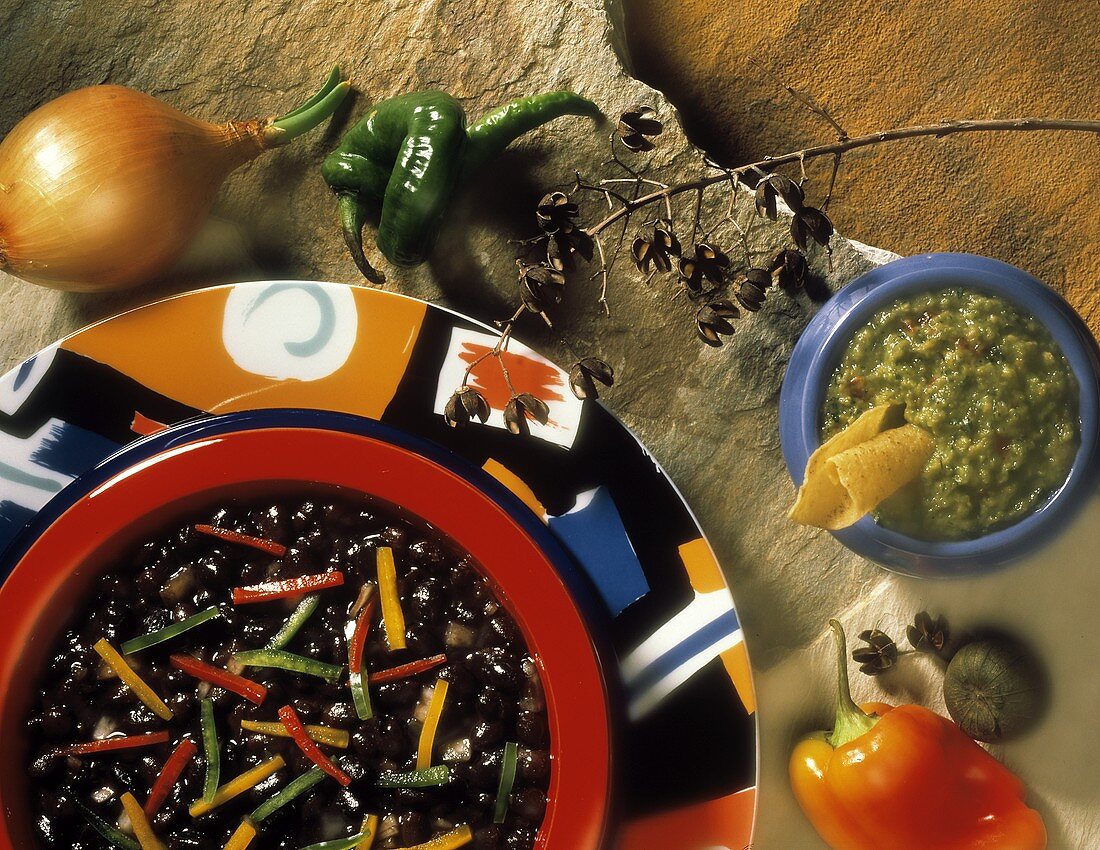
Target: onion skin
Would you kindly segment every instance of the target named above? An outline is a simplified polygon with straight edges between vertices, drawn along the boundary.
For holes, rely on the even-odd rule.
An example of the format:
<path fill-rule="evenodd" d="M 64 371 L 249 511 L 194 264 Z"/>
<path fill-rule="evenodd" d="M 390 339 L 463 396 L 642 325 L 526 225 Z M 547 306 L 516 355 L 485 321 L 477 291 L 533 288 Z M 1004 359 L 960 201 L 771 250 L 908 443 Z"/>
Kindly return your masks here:
<path fill-rule="evenodd" d="M 100 85 L 69 92 L 28 114 L 0 143 L 0 269 L 28 281 L 54 288 L 89 292 L 129 288 L 163 275 L 178 260 L 200 228 L 224 179 L 236 168 L 298 134 L 282 132 L 273 118 L 215 124 L 193 118 L 146 94 L 122 86 Z M 348 83 L 333 84 L 339 69 L 325 86 L 336 105 L 346 92 Z"/>

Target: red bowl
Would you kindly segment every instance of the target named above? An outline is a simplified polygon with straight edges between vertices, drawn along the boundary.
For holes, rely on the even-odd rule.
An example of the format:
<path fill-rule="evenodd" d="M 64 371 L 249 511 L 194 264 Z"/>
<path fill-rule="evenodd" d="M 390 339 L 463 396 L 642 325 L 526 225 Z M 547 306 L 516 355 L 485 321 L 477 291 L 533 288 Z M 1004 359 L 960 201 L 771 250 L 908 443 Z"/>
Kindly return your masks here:
<path fill-rule="evenodd" d="M 546 816 L 535 847 L 541 850 L 594 850 L 601 845 L 608 819 L 611 773 L 609 702 L 598 654 L 581 614 L 551 559 L 514 515 L 460 474 L 418 453 L 375 437 L 326 429 L 268 427 L 200 437 L 153 454 L 125 468 L 68 507 L 33 540 L 0 590 L 0 757 L 0 850 L 23 850 L 34 845 L 26 793 L 22 723 L 47 654 L 71 612 L 113 561 L 140 540 L 184 513 L 226 495 L 255 495 L 297 484 L 340 487 L 374 496 L 400 506 L 438 529 L 475 557 L 520 627 L 539 666 L 546 695 L 551 733 L 552 769 Z"/>

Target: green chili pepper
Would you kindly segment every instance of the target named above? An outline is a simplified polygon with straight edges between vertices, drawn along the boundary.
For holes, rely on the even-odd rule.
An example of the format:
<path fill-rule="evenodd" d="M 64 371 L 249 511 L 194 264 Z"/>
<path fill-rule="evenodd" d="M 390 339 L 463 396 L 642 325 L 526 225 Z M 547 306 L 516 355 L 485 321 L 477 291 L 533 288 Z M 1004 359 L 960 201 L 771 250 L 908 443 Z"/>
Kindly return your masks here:
<path fill-rule="evenodd" d="M 206 698 L 201 701 L 201 713 L 200 722 L 206 768 L 202 800 L 206 803 L 212 803 L 220 781 L 220 753 L 218 737 L 213 712 L 214 707 L 212 699 Z"/>
<path fill-rule="evenodd" d="M 508 742 L 504 749 L 501 775 L 495 804 L 494 823 L 499 824 L 504 823 L 508 808 L 510 795 L 515 782 L 518 760 L 518 744 L 514 742 Z"/>
<path fill-rule="evenodd" d="M 235 653 L 234 658 L 237 662 L 247 667 L 270 667 L 318 677 L 334 683 L 342 675 L 343 667 L 335 665 L 276 649 L 259 649 Z"/>
<path fill-rule="evenodd" d="M 219 616 L 218 606 L 212 606 L 207 609 L 180 621 L 145 635 L 126 641 L 121 647 L 123 654 L 128 655 L 134 654 L 179 636 L 202 624 Z"/>
<path fill-rule="evenodd" d="M 382 771 L 377 778 L 375 785 L 382 788 L 418 788 L 448 784 L 451 780 L 450 769 L 447 765 L 437 765 L 423 770 L 406 772 Z"/>
<path fill-rule="evenodd" d="M 284 624 L 268 643 L 267 648 L 272 649 L 283 649 L 295 636 L 318 608 L 321 597 L 317 594 L 309 594 L 301 600 Z"/>
<path fill-rule="evenodd" d="M 324 780 L 327 774 L 319 767 L 314 767 L 305 773 L 295 778 L 282 789 L 259 805 L 249 817 L 258 824 L 308 790 Z"/>
<path fill-rule="evenodd" d="M 370 265 L 362 249 L 362 228 L 368 216 L 379 215 L 377 245 L 387 260 L 399 265 L 415 265 L 424 261 L 434 246 L 442 221 L 455 192 L 471 182 L 510 143 L 528 131 L 563 115 L 600 116 L 598 106 L 573 92 L 556 91 L 521 99 L 492 111 L 468 128 L 464 109 L 452 96 L 440 91 L 422 91 L 391 98 L 376 105 L 344 137 L 336 150 L 325 159 L 321 172 L 325 180 L 338 197 L 338 211 L 348 249 L 363 274 L 374 283 L 386 279 Z"/>
<path fill-rule="evenodd" d="M 351 850 L 368 837 L 369 833 L 361 833 L 345 838 L 322 842 L 310 845 L 301 850 Z"/>
<path fill-rule="evenodd" d="M 75 800 L 76 804 L 88 822 L 108 843 L 123 850 L 141 850 L 139 843 L 134 839 L 122 832 L 78 800 Z"/>

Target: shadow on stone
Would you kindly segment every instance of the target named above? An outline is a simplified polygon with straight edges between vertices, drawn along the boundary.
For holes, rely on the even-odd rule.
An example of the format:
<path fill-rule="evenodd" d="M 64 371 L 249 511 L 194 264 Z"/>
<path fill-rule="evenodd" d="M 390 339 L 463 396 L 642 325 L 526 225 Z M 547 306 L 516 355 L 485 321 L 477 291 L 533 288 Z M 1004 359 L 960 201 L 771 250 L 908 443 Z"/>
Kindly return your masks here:
<path fill-rule="evenodd" d="M 520 149 L 506 151 L 497 162 L 457 199 L 449 214 L 436 247 L 428 261 L 432 274 L 450 306 L 490 322 L 510 315 L 518 303 L 518 291 L 513 277 L 499 280 L 487 275 L 485 262 L 476 254 L 474 228 L 488 229 L 499 241 L 500 253 L 520 253 L 507 241 L 518 233 L 535 233 L 534 208 L 546 189 L 532 178 L 533 171 L 543 163 L 545 156 L 538 151 Z"/>
<path fill-rule="evenodd" d="M 342 136 L 353 124 L 351 117 L 360 101 L 364 99 L 361 93 L 353 86 L 338 107 L 326 125 L 318 144 L 322 150 L 329 151 L 335 148 Z"/>

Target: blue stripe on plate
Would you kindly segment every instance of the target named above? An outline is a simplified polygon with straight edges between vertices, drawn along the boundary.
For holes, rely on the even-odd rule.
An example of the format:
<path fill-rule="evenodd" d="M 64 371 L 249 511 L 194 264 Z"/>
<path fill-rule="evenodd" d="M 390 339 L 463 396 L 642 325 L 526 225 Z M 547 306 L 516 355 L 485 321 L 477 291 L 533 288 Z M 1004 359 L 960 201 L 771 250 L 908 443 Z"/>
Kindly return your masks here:
<path fill-rule="evenodd" d="M 630 541 L 617 508 L 607 488 L 600 486 L 585 507 L 548 519 L 548 525 L 574 557 L 578 564 L 591 580 L 612 615 L 616 616 L 632 603 L 648 593 L 650 588 L 641 564 Z"/>
<path fill-rule="evenodd" d="M 12 387 L 13 391 L 18 391 L 22 385 L 32 372 L 38 355 L 35 355 L 21 363 L 15 374 Z"/>
<path fill-rule="evenodd" d="M 56 421 L 52 425 L 49 432 L 29 457 L 32 462 L 52 471 L 76 477 L 118 450 L 119 444 L 93 432 L 67 422 Z"/>
<path fill-rule="evenodd" d="M 58 493 L 64 485 L 52 478 L 38 475 L 0 461 L 0 479 L 9 481 L 19 486 L 36 489 L 46 493 Z"/>
<path fill-rule="evenodd" d="M 2 501 L 0 505 L 0 551 L 4 550 L 7 546 L 24 528 L 35 517 L 35 511 L 16 504 L 10 501 Z M 6 578 L 13 564 L 9 562 L 0 562 L 0 581 Z"/>
<path fill-rule="evenodd" d="M 722 639 L 734 633 L 740 626 L 735 612 L 732 609 L 723 613 L 705 625 L 681 643 L 673 647 L 649 664 L 630 685 L 630 691 L 635 694 L 643 693 L 678 668 Z"/>

